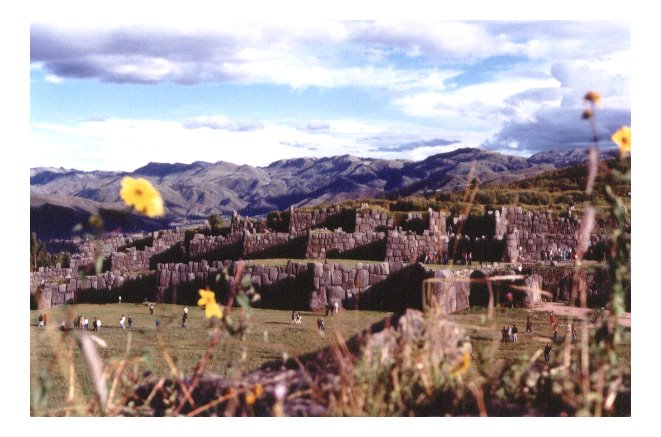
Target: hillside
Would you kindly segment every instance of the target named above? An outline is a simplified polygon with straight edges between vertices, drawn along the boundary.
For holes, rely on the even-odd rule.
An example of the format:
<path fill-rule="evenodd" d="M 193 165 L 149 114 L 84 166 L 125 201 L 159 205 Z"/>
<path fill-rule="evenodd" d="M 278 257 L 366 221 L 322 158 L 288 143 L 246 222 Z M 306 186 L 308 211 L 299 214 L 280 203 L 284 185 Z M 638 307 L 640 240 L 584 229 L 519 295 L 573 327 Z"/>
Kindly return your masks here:
<path fill-rule="evenodd" d="M 273 211 L 286 209 L 291 205 L 298 207 L 337 203 L 353 199 L 411 196 L 432 192 L 452 192 L 463 188 L 475 162 L 475 166 L 472 176 L 479 181 L 481 187 L 516 182 L 553 170 L 584 162 L 585 151 L 542 152 L 527 159 L 474 148 L 463 148 L 452 152 L 434 155 L 421 161 L 389 160 L 364 158 L 348 155 L 320 158 L 303 158 L 279 160 L 266 167 L 234 164 L 222 161 L 212 163 L 199 161 L 189 164 L 150 163 L 131 172 L 94 171 L 88 172 L 71 169 L 39 167 L 30 170 L 31 216 L 31 230 L 47 238 L 51 236 L 64 236 L 70 233 L 71 223 L 83 219 L 99 209 L 126 209 L 118 196 L 120 179 L 126 175 L 146 178 L 153 182 L 163 196 L 168 214 L 162 221 L 136 224 L 138 228 L 151 229 L 155 226 L 175 222 L 188 222 L 202 219 L 213 213 L 230 214 L 233 209 L 246 216 L 263 215 Z M 602 152 L 603 158 L 608 157 L 610 152 Z"/>

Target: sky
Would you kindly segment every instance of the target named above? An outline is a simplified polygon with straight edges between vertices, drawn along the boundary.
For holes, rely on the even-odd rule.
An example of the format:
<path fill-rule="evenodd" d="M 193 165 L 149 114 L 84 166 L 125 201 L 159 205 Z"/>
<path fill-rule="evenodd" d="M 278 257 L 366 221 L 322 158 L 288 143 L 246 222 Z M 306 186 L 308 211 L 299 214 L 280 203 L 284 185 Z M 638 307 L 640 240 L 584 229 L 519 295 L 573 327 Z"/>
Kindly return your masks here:
<path fill-rule="evenodd" d="M 417 20 L 305 20 L 195 19 L 191 20 L 85 19 L 43 14 L 30 21 L 30 148 L 29 167 L 47 166 L 94 170 L 133 170 L 149 162 L 223 161 L 263 166 L 279 159 L 306 156 L 316 157 L 349 154 L 376 158 L 421 160 L 431 155 L 464 147 L 479 147 L 524 157 L 547 149 L 567 149 L 590 146 L 590 126 L 581 119 L 586 91 L 595 90 L 604 98 L 595 115 L 603 147 L 610 147 L 610 133 L 631 122 L 631 30 L 629 21 Z"/>

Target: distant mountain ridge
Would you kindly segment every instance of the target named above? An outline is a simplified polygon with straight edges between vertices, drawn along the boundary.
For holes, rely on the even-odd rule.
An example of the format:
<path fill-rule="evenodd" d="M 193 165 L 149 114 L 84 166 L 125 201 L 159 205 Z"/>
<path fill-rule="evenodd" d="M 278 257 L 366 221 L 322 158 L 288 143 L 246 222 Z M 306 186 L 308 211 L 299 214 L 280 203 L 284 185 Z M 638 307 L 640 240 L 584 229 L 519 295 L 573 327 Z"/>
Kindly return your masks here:
<path fill-rule="evenodd" d="M 169 221 L 182 221 L 199 219 L 215 212 L 227 214 L 234 210 L 243 215 L 258 215 L 295 206 L 312 206 L 323 202 L 332 203 L 354 198 L 388 195 L 408 195 L 431 190 L 457 190 L 466 184 L 468 175 L 475 162 L 472 177 L 476 177 L 482 185 L 513 182 L 551 170 L 572 166 L 587 161 L 585 148 L 566 151 L 544 151 L 527 158 L 523 158 L 475 148 L 463 148 L 454 151 L 431 156 L 421 161 L 375 159 L 347 155 L 318 158 L 299 158 L 278 160 L 265 167 L 257 167 L 220 161 L 213 163 L 198 161 L 189 164 L 152 162 L 131 172 L 96 171 L 86 172 L 73 169 L 38 167 L 30 170 L 31 210 L 46 204 L 88 212 L 100 207 L 108 209 L 126 209 L 118 195 L 121 177 L 128 176 L 148 178 L 163 195 Z M 602 158 L 612 157 L 613 151 L 603 151 Z M 45 222 L 32 213 L 31 221 Z"/>

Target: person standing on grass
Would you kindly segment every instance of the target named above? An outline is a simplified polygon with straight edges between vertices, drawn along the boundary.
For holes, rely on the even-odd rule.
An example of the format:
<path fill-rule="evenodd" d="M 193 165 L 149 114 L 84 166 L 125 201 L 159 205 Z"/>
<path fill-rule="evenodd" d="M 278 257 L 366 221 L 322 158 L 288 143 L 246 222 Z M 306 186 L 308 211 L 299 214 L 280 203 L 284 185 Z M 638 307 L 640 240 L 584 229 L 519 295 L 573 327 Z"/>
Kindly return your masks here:
<path fill-rule="evenodd" d="M 122 300 L 121 296 L 121 294 L 118 298 L 118 302 L 120 305 Z"/>
<path fill-rule="evenodd" d="M 547 343 L 544 349 L 544 358 L 546 363 L 548 364 L 550 359 L 550 353 L 552 349 L 551 344 L 549 343 Z"/>
<path fill-rule="evenodd" d="M 577 340 L 577 333 L 576 328 L 574 323 L 571 328 L 571 334 L 572 342 L 576 342 Z"/>
<path fill-rule="evenodd" d="M 530 332 L 531 334 L 532 332 L 532 322 L 530 318 L 530 316 L 527 317 L 526 326 L 526 333 Z"/>
<path fill-rule="evenodd" d="M 555 343 L 557 340 L 557 336 L 559 327 L 557 321 L 553 326 L 553 339 Z"/>
<path fill-rule="evenodd" d="M 127 320 L 128 324 L 128 329 L 132 329 L 132 324 L 133 322 L 132 317 L 133 316 L 129 315 Z"/>
<path fill-rule="evenodd" d="M 154 311 L 154 305 L 152 304 L 150 304 L 149 307 L 150 314 L 153 315 Z"/>
<path fill-rule="evenodd" d="M 503 327 L 503 328 L 501 331 L 502 336 L 501 341 L 504 342 L 508 342 L 509 340 L 508 336 L 508 332 L 507 327 Z"/>
<path fill-rule="evenodd" d="M 100 318 L 97 318 L 96 321 L 96 328 L 97 332 L 100 332 L 101 326 L 102 324 Z"/>
<path fill-rule="evenodd" d="M 160 331 L 160 319 L 157 318 L 155 322 L 157 332 L 158 331 Z"/>
<path fill-rule="evenodd" d="M 518 339 L 517 340 L 518 329 L 515 323 L 512 328 L 512 340 L 515 344 L 516 343 Z"/>
<path fill-rule="evenodd" d="M 43 314 L 40 313 L 38 319 L 38 326 L 39 328 L 43 328 L 44 326 L 44 318 Z"/>
<path fill-rule="evenodd" d="M 43 322 L 44 328 L 47 324 L 47 320 L 48 318 L 46 313 L 44 313 L 43 316 Z"/>
<path fill-rule="evenodd" d="M 121 329 L 125 329 L 125 317 L 123 313 L 119 322 Z"/>
<path fill-rule="evenodd" d="M 183 313 L 182 316 L 182 322 L 181 326 L 182 328 L 186 328 L 186 321 L 187 317 L 186 313 Z"/>

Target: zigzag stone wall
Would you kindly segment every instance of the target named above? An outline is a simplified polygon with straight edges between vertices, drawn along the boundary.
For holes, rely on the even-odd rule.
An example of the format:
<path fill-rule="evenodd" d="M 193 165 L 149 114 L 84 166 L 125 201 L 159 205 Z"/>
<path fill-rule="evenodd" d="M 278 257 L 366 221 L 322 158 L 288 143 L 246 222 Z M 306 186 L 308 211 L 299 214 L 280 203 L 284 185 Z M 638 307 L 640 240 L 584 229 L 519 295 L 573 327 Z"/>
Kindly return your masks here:
<path fill-rule="evenodd" d="M 338 206 L 333 206 L 323 209 L 316 209 L 308 211 L 296 210 L 290 207 L 290 215 L 289 234 L 293 236 L 299 236 L 306 235 L 307 231 L 324 222 L 329 217 L 338 214 L 344 210 Z"/>
<path fill-rule="evenodd" d="M 117 274 L 112 272 L 107 272 L 94 275 L 85 275 L 79 276 L 77 270 L 70 268 L 58 268 L 52 269 L 40 268 L 37 272 L 30 272 L 30 293 L 36 296 L 38 308 L 46 308 L 61 305 L 67 302 L 79 302 L 79 291 L 91 289 L 100 291 L 121 289 L 128 280 L 138 280 L 149 277 L 154 276 L 153 272 Z"/>
<path fill-rule="evenodd" d="M 578 217 L 554 217 L 550 211 L 544 212 L 524 212 L 521 207 L 513 208 L 503 208 L 499 211 L 495 211 L 496 225 L 496 238 L 505 238 L 507 250 L 506 261 L 516 261 L 519 256 L 529 260 L 539 260 L 543 251 L 576 250 L 578 243 L 581 222 Z M 591 244 L 604 240 L 606 236 L 605 223 L 597 224 L 590 237 Z"/>
<path fill-rule="evenodd" d="M 388 233 L 386 243 L 386 261 L 392 262 L 392 261 L 415 262 L 421 259 L 429 251 L 433 253 L 437 252 L 440 253 L 447 252 L 448 248 L 448 237 L 440 234 L 430 235 L 429 231 L 425 231 L 423 235 L 421 235 L 411 232 L 392 231 Z"/>
<path fill-rule="evenodd" d="M 342 253 L 378 241 L 382 240 L 386 237 L 386 232 L 372 232 L 374 231 L 347 233 L 340 230 L 330 231 L 326 229 L 310 231 L 306 253 L 306 258 L 317 259 L 325 259 L 327 255 L 330 251 L 336 251 Z"/>
<path fill-rule="evenodd" d="M 410 307 L 421 307 L 422 280 L 429 277 L 454 278 L 454 274 L 449 271 L 434 271 L 426 269 L 420 264 L 406 265 L 399 263 L 358 264 L 352 267 L 342 265 L 315 262 L 303 264 L 289 261 L 285 266 L 247 265 L 243 273 L 250 275 L 252 283 L 258 292 L 262 292 L 282 281 L 289 280 L 301 281 L 307 295 L 307 304 L 310 310 L 323 310 L 326 304 L 337 302 L 342 306 L 396 311 Z M 223 268 L 227 268 L 231 276 L 236 270 L 236 263 L 215 261 L 210 264 L 204 260 L 199 262 L 158 264 L 157 271 L 158 296 L 164 296 L 178 287 L 193 283 L 200 285 L 215 280 L 216 276 Z M 435 292 L 444 296 L 443 305 L 447 311 L 452 312 L 468 307 L 470 288 L 467 282 L 455 282 L 449 281 L 435 285 Z M 471 272 L 467 271 L 457 275 L 464 276 Z M 394 279 L 389 279 L 392 275 L 398 276 Z"/>

